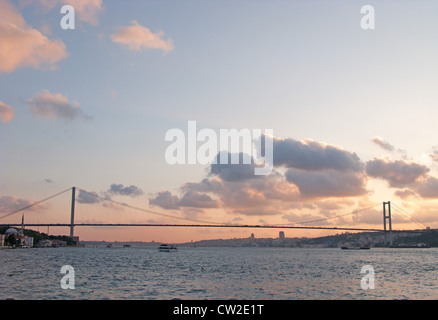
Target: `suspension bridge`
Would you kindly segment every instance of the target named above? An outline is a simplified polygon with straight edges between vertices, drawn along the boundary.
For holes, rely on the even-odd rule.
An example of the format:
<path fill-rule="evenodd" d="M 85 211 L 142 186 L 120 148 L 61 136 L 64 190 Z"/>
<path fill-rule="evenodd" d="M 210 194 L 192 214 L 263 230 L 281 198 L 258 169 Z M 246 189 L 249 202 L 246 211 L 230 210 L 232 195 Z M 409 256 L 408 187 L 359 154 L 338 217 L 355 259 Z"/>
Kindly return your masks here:
<path fill-rule="evenodd" d="M 382 203 L 377 204 L 369 207 L 360 209 L 344 214 L 314 220 L 297 222 L 289 224 L 261 225 L 235 224 L 230 224 L 192 219 L 155 211 L 130 205 L 125 203 L 115 201 L 107 197 L 101 196 L 95 193 L 91 193 L 79 188 L 73 187 L 59 192 L 21 208 L 12 211 L 1 216 L 0 219 L 8 217 L 24 211 L 49 200 L 71 191 L 70 223 L 26 223 L 27 227 L 70 227 L 70 237 L 74 237 L 74 231 L 75 227 L 164 227 L 219 228 L 252 228 L 275 229 L 301 229 L 324 230 L 356 231 L 369 232 L 383 232 L 385 237 L 385 243 L 392 245 L 392 233 L 397 232 L 419 232 L 428 228 L 421 222 L 412 216 L 399 206 L 393 203 L 392 210 L 411 222 L 416 224 L 421 228 L 416 230 L 397 230 L 392 228 L 392 222 L 391 201 L 383 202 L 383 229 L 373 228 L 358 228 L 339 226 L 307 226 L 304 224 L 323 222 L 333 219 L 354 215 L 364 211 L 381 207 Z M 76 190 L 88 194 L 92 194 L 98 201 L 106 201 L 135 210 L 157 215 L 163 217 L 187 221 L 192 223 L 176 224 L 131 223 L 79 223 L 75 222 Z M 0 226 L 19 226 L 23 223 L 11 224 L 0 224 Z"/>

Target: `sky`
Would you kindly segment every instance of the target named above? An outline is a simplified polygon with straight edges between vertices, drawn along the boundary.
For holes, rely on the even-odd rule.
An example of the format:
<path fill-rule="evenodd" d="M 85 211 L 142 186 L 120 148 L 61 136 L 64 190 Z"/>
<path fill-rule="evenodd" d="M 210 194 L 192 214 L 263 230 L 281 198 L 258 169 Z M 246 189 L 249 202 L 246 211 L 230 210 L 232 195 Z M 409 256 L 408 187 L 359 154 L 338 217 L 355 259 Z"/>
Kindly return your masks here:
<path fill-rule="evenodd" d="M 75 222 L 80 223 L 140 223 L 165 224 L 206 222 L 223 224 L 336 226 L 359 228 L 382 228 L 382 201 L 392 201 L 393 229 L 438 228 L 438 145 L 436 124 L 438 117 L 438 41 L 438 3 L 434 1 L 248 1 L 130 1 L 72 0 L 67 3 L 75 10 L 61 13 L 64 2 L 57 0 L 0 0 L 0 223 L 20 223 L 23 212 L 27 223 L 70 223 L 71 191 L 14 214 L 10 213 L 72 187 L 77 187 Z M 167 131 L 177 129 L 188 135 L 188 121 L 195 121 L 197 130 L 207 129 L 218 133 L 222 130 L 272 130 L 273 171 L 267 175 L 253 175 L 255 164 L 170 164 L 165 154 L 172 142 L 165 139 Z M 192 240 L 243 237 L 278 237 L 278 229 L 134 227 L 77 227 L 74 232 L 83 240 L 184 242 Z M 335 233 L 330 231 L 287 229 L 285 237 L 306 236 L 311 237 Z M 51 228 L 50 234 L 69 234 L 68 228 Z M 361 11 L 362 6 L 372 6 L 374 15 L 369 11 Z"/>

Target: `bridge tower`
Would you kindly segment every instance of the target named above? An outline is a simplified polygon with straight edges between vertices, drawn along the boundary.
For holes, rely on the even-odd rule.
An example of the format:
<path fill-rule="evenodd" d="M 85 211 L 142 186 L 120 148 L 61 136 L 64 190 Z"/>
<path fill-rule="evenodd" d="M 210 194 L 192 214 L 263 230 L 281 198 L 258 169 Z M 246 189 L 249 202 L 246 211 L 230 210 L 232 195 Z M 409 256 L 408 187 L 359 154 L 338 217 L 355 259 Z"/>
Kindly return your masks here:
<path fill-rule="evenodd" d="M 393 243 L 392 230 L 392 225 L 391 212 L 391 208 L 390 201 L 386 202 L 383 202 L 383 214 L 384 234 L 384 245 L 387 245 L 388 241 L 387 240 L 387 221 L 388 219 L 389 229 L 389 244 L 391 247 Z M 387 207 L 387 211 L 386 209 Z"/>
<path fill-rule="evenodd" d="M 74 235 L 74 222 L 75 204 L 75 187 L 72 187 L 72 192 L 71 209 L 71 216 L 70 233 L 70 237 L 73 237 Z"/>

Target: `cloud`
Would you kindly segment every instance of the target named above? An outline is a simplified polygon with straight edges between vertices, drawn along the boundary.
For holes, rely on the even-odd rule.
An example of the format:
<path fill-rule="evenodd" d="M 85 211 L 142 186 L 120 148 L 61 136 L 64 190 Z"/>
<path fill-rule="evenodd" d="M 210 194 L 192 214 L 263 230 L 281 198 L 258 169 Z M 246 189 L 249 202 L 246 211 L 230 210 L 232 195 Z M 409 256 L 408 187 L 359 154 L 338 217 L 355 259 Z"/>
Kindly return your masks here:
<path fill-rule="evenodd" d="M 211 195 L 215 200 L 217 204 L 235 214 L 250 215 L 272 215 L 277 214 L 283 210 L 285 206 L 288 206 L 299 198 L 299 192 L 297 187 L 289 183 L 285 180 L 284 176 L 276 172 L 266 176 L 262 176 L 257 179 L 225 180 L 218 176 L 203 179 L 200 183 L 187 183 L 180 189 L 184 192 L 196 191 Z"/>
<path fill-rule="evenodd" d="M 165 190 L 158 192 L 158 194 L 153 198 L 149 199 L 149 204 L 158 206 L 164 209 L 179 209 L 179 199 L 177 196 L 173 196 L 170 191 Z"/>
<path fill-rule="evenodd" d="M 223 187 L 223 185 L 220 178 L 205 178 L 200 182 L 196 183 L 190 182 L 184 184 L 182 188 L 185 192 L 189 191 L 190 190 L 201 192 L 219 192 Z"/>
<path fill-rule="evenodd" d="M 318 172 L 310 172 L 302 170 L 290 169 L 285 174 L 287 181 L 295 184 L 299 189 L 301 194 L 306 197 L 348 197 L 364 195 L 367 193 L 366 188 L 366 184 L 367 180 L 364 174 L 351 171 L 344 172 L 336 170 L 326 170 Z"/>
<path fill-rule="evenodd" d="M 88 191 L 80 190 L 76 200 L 78 203 L 91 204 L 98 203 L 102 200 L 100 200 L 100 196 L 95 192 L 91 191 L 92 192 Z"/>
<path fill-rule="evenodd" d="M 381 208 L 371 208 L 371 209 L 361 212 L 359 212 L 351 216 L 352 222 L 356 224 L 359 223 L 369 224 L 379 226 L 383 225 L 382 224 L 382 213 Z M 393 219 L 393 227 L 394 225 L 394 217 Z"/>
<path fill-rule="evenodd" d="M 69 102 L 67 97 L 59 93 L 57 94 L 51 94 L 48 90 L 44 90 L 25 102 L 31 106 L 31 111 L 35 116 L 44 117 L 50 119 L 63 119 L 67 122 L 70 122 L 76 119 L 84 119 L 89 120 L 93 118 L 85 114 L 79 106 L 79 104 L 76 100 L 73 104 Z"/>
<path fill-rule="evenodd" d="M 402 189 L 404 190 L 399 190 L 395 191 L 394 195 L 404 200 L 406 200 L 413 199 L 418 197 L 416 193 L 412 190 L 410 189 Z"/>
<path fill-rule="evenodd" d="M 130 187 L 125 187 L 121 184 L 112 184 L 109 190 L 108 191 L 110 194 L 127 196 L 136 197 L 144 194 L 144 192 L 139 188 L 133 185 L 129 186 Z"/>
<path fill-rule="evenodd" d="M 0 212 L 5 213 L 9 213 L 14 211 L 19 210 L 30 205 L 31 205 L 37 201 L 20 198 L 13 196 L 1 196 L 0 199 Z M 29 211 L 40 212 L 47 209 L 49 205 L 45 204 L 37 204 L 25 210 Z"/>
<path fill-rule="evenodd" d="M 274 171 L 274 172 L 267 176 L 261 179 L 249 181 L 246 185 L 248 189 L 253 190 L 257 193 L 263 194 L 263 198 L 267 201 L 275 203 L 279 202 L 285 202 L 289 204 L 291 202 L 295 202 L 300 199 L 300 194 L 299 190 L 296 185 L 292 184 L 288 182 L 284 175 Z M 232 193 L 234 188 L 230 188 Z"/>
<path fill-rule="evenodd" d="M 182 185 L 179 192 L 162 191 L 152 197 L 149 201 L 151 205 L 156 205 L 167 210 L 181 210 L 185 213 L 185 208 L 204 210 L 195 212 L 208 213 L 225 212 L 233 217 L 253 217 L 275 216 L 291 222 L 322 220 L 313 222 L 316 225 L 324 225 L 381 224 L 381 208 L 376 209 L 376 204 L 369 199 L 370 192 L 367 188 L 368 181 L 372 178 L 385 179 L 392 188 L 405 189 L 396 191 L 395 196 L 405 199 L 420 198 L 438 199 L 438 179 L 429 176 L 429 168 L 422 164 L 406 160 L 391 160 L 387 158 L 375 158 L 365 163 L 361 161 L 357 154 L 339 147 L 308 139 L 300 141 L 289 138 L 283 139 L 273 138 L 273 154 L 274 168 L 268 176 L 254 176 L 254 164 L 242 165 L 243 154 L 239 154 L 241 164 L 211 164 L 206 176 L 198 182 L 188 182 Z M 353 211 L 369 207 L 367 210 Z M 216 208 L 221 210 L 207 210 Z M 332 217 L 329 221 L 323 220 Z"/>
<path fill-rule="evenodd" d="M 185 193 L 183 197 L 179 200 L 179 205 L 183 207 L 202 208 L 217 208 L 220 206 L 219 205 L 218 201 L 213 200 L 210 196 L 206 194 L 202 194 L 194 191 L 190 191 L 186 193 Z"/>
<path fill-rule="evenodd" d="M 71 0 L 67 1 L 59 0 L 20 0 L 20 4 L 23 6 L 32 5 L 48 10 L 52 10 L 58 7 L 57 10 L 58 14 L 62 5 L 66 4 L 71 5 L 74 9 L 76 18 L 80 21 L 86 22 L 91 25 L 98 25 L 99 22 L 98 19 L 99 14 L 103 11 L 103 0 Z"/>
<path fill-rule="evenodd" d="M 83 21 L 91 25 L 98 25 L 99 21 L 98 20 L 98 16 L 103 9 L 103 4 L 102 0 L 70 0 L 66 3 L 74 7 L 76 13 L 79 21 Z M 57 1 L 62 4 L 65 4 L 65 1 Z"/>
<path fill-rule="evenodd" d="M 387 181 L 391 187 L 402 188 L 413 184 L 422 179 L 426 178 L 429 171 L 429 169 L 424 165 L 413 162 L 409 162 L 401 160 L 392 161 L 386 158 L 381 159 L 379 158 L 375 158 L 366 163 L 366 172 L 371 177 L 383 179 Z"/>
<path fill-rule="evenodd" d="M 128 47 L 129 50 L 139 51 L 143 49 L 157 49 L 162 50 L 165 54 L 173 50 L 173 42 L 171 39 L 163 40 L 164 34 L 163 30 L 156 33 L 151 32 L 149 29 L 141 25 L 137 21 L 133 20 L 131 26 L 121 27 L 119 29 L 116 33 L 112 34 L 111 37 L 112 41 L 123 45 Z"/>
<path fill-rule="evenodd" d="M 119 211 L 123 211 L 124 209 L 125 208 L 121 205 L 120 204 L 109 201 L 103 201 L 102 204 L 103 207 L 116 210 Z"/>
<path fill-rule="evenodd" d="M 335 213 L 340 210 L 353 206 L 356 202 L 350 199 L 344 199 L 328 198 L 330 199 L 325 199 L 320 201 L 312 202 L 315 204 L 315 208 L 317 208 L 322 211 L 334 211 Z"/>
<path fill-rule="evenodd" d="M 378 137 L 374 137 L 372 140 L 374 143 L 383 149 L 390 152 L 394 151 L 395 147 L 383 139 L 384 138 Z"/>
<path fill-rule="evenodd" d="M 267 206 L 263 207 L 264 206 L 258 206 L 260 207 L 235 208 L 233 211 L 234 214 L 241 214 L 247 216 L 268 216 L 277 215 L 279 212 L 276 208 Z"/>
<path fill-rule="evenodd" d="M 289 168 L 293 168 L 305 170 L 318 170 L 333 169 L 341 171 L 351 170 L 355 171 L 359 171 L 363 170 L 363 165 L 356 153 L 350 152 L 336 146 L 326 144 L 308 139 L 303 141 L 299 141 L 292 139 L 280 139 L 276 138 L 273 143 L 273 150 L 274 166 L 285 166 Z"/>
<path fill-rule="evenodd" d="M 5 123 L 9 122 L 14 117 L 15 113 L 15 112 L 14 108 L 1 101 L 0 102 L 0 117 L 2 118 L 2 122 Z"/>
<path fill-rule="evenodd" d="M 414 162 L 410 162 L 403 160 L 392 161 L 387 158 L 380 159 L 376 158 L 366 163 L 366 172 L 371 177 L 382 179 L 387 181 L 390 187 L 397 188 L 406 188 L 402 190 L 397 190 L 394 194 L 398 197 L 405 200 L 418 198 L 419 197 L 427 199 L 438 199 L 438 179 L 429 175 L 430 168 L 422 164 Z"/>
<path fill-rule="evenodd" d="M 438 179 L 434 177 L 428 177 L 428 178 L 417 185 L 415 189 L 422 198 L 438 198 Z"/>
<path fill-rule="evenodd" d="M 66 46 L 61 40 L 51 40 L 37 30 L 28 25 L 16 8 L 7 0 L 0 0 L 0 72 L 10 73 L 20 67 L 24 67 L 43 68 L 41 67 L 55 68 L 55 63 L 67 57 Z"/>
<path fill-rule="evenodd" d="M 406 150 L 398 149 L 396 150 L 395 146 L 394 146 L 380 137 L 374 137 L 374 138 L 370 140 L 375 143 L 377 145 L 384 150 L 388 151 L 392 153 L 396 153 L 395 152 L 399 153 L 402 158 L 405 159 L 407 158 L 407 154 Z"/>
<path fill-rule="evenodd" d="M 285 174 L 286 181 L 297 186 L 302 197 L 306 198 L 323 197 L 345 197 L 358 196 L 366 194 L 366 184 L 367 180 L 364 171 L 364 166 L 357 154 L 346 150 L 340 147 L 327 144 L 308 139 L 302 141 L 298 141 L 290 138 L 286 139 L 281 139 L 275 138 L 273 145 L 274 166 L 284 166 L 288 168 Z"/>
<path fill-rule="evenodd" d="M 216 164 L 211 164 L 210 169 L 210 175 L 218 175 L 222 180 L 231 181 L 241 180 L 248 179 L 253 179 L 261 176 L 259 175 L 255 175 L 254 170 L 255 166 L 251 158 L 251 164 L 243 164 L 243 158 L 244 154 L 239 152 L 239 162 L 236 164 L 232 164 L 231 161 L 232 154 L 228 152 L 220 152 L 217 156 Z M 221 154 L 223 153 L 226 155 L 221 157 L 228 156 L 228 164 L 220 164 Z"/>
<path fill-rule="evenodd" d="M 79 203 L 91 204 L 95 204 L 100 203 L 104 207 L 118 210 L 119 211 L 123 210 L 126 204 L 115 201 L 112 200 L 111 196 L 116 195 L 136 197 L 144 194 L 143 190 L 133 185 L 126 187 L 121 184 L 112 184 L 107 191 L 103 191 L 99 193 L 92 191 L 79 190 L 79 193 L 76 199 Z"/>
<path fill-rule="evenodd" d="M 180 198 L 171 194 L 168 190 L 159 192 L 154 198 L 149 199 L 149 204 L 155 205 L 160 207 L 164 209 L 180 209 L 180 207 L 201 208 L 215 208 L 219 207 L 219 202 L 212 199 L 209 195 L 196 192 L 197 191 L 188 191 Z"/>
<path fill-rule="evenodd" d="M 429 154 L 429 156 L 434 163 L 438 163 L 438 147 L 434 146 L 436 147 L 433 147 L 433 150 L 431 154 Z"/>
<path fill-rule="evenodd" d="M 268 175 L 254 176 L 255 163 L 243 164 L 243 154 L 239 153 L 239 164 L 211 164 L 207 177 L 196 183 L 192 182 L 185 183 L 181 188 L 181 192 L 187 196 L 192 192 L 210 196 L 205 202 L 197 201 L 197 205 L 205 209 L 210 207 L 215 208 L 214 201 L 229 213 L 250 216 L 281 215 L 290 210 L 298 208 L 310 209 L 308 201 L 317 199 L 329 199 L 335 197 L 339 197 L 348 202 L 347 197 L 359 197 L 367 194 L 366 186 L 367 180 L 364 165 L 356 154 L 338 147 L 311 140 L 298 141 L 293 139 L 283 139 L 275 138 L 273 145 L 273 158 L 274 164 L 280 171 L 275 169 Z M 155 196 L 149 203 L 159 205 L 165 209 L 180 209 L 182 198 L 167 191 L 164 191 Z M 229 161 L 231 154 L 227 153 Z M 287 170 L 283 174 L 285 166 Z"/>

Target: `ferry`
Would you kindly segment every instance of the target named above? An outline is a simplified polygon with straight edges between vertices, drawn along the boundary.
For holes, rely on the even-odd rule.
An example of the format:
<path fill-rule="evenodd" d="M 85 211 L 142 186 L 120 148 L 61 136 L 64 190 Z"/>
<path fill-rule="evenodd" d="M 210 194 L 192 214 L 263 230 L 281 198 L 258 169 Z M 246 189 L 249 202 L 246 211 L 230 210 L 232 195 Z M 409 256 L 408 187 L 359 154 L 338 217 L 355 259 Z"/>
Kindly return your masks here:
<path fill-rule="evenodd" d="M 177 247 L 173 245 L 166 244 L 162 244 L 158 246 L 158 251 L 161 252 L 168 252 L 177 251 Z"/>

